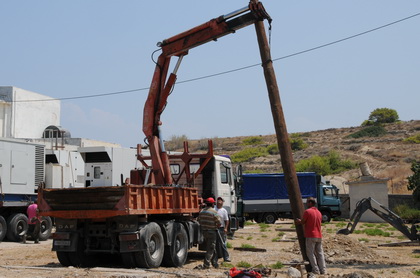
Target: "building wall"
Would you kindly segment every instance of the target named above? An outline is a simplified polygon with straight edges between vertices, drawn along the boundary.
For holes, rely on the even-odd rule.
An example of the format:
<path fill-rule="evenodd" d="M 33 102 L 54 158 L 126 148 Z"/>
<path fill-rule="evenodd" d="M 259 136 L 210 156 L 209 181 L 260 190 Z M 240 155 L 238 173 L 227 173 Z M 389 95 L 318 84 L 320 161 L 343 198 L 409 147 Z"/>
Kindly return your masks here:
<path fill-rule="evenodd" d="M 386 207 L 388 207 L 388 190 L 387 185 L 388 179 L 373 179 L 371 180 L 364 180 L 353 182 L 348 183 L 349 187 L 350 207 L 350 215 L 353 214 L 358 202 L 359 201 L 364 198 L 371 197 Z M 361 217 L 360 221 L 367 222 L 385 222 L 378 216 L 370 211 L 366 211 Z M 378 209 L 381 208 L 372 202 L 372 206 Z"/>
<path fill-rule="evenodd" d="M 60 101 L 47 96 L 36 93 L 15 87 L 9 86 L 0 86 L 0 137 L 13 138 L 41 138 L 43 133 L 44 129 L 50 125 L 60 126 Z M 25 100 L 34 100 L 29 102 Z M 49 100 L 47 101 L 39 101 L 41 100 Z"/>

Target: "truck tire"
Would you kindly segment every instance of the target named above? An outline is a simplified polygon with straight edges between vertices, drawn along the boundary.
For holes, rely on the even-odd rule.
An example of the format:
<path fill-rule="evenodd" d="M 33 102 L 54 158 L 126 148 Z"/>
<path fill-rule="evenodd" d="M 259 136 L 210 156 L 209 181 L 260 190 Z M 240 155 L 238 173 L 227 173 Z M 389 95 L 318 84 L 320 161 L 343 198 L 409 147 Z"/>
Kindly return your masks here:
<path fill-rule="evenodd" d="M 161 229 L 159 225 L 155 221 L 147 224 L 144 228 L 144 233 L 142 233 L 140 239 L 146 248 L 147 249 L 138 252 L 134 252 L 134 257 L 136 262 L 136 266 L 142 268 L 156 268 L 160 266 L 162 262 L 164 253 L 164 241 Z"/>
<path fill-rule="evenodd" d="M 322 222 L 330 222 L 331 220 L 331 213 L 328 211 L 321 211 L 322 217 Z"/>
<path fill-rule="evenodd" d="M 166 266 L 173 267 L 182 267 L 185 263 L 188 253 L 188 236 L 185 227 L 180 223 L 173 223 L 172 245 L 165 246 L 165 250 L 162 264 Z"/>
<path fill-rule="evenodd" d="M 28 226 L 28 219 L 26 215 L 22 213 L 16 213 L 11 215 L 8 219 L 7 224 L 7 231 L 6 235 L 8 240 L 17 242 L 21 241 L 22 237 L 26 232 L 27 234 Z"/>
<path fill-rule="evenodd" d="M 267 224 L 274 224 L 278 218 L 276 214 L 274 213 L 265 213 L 263 217 L 263 222 Z"/>
<path fill-rule="evenodd" d="M 6 221 L 3 216 L 0 216 L 0 243 L 5 238 L 7 231 L 7 225 Z"/>
<path fill-rule="evenodd" d="M 51 218 L 47 216 L 48 217 L 42 217 L 41 220 L 41 224 L 39 238 L 40 241 L 45 241 L 49 239 L 51 235 L 52 231 L 52 222 Z"/>
<path fill-rule="evenodd" d="M 69 252 L 57 251 L 56 253 L 58 260 L 59 261 L 61 265 L 66 266 L 64 267 L 72 266 L 71 260 L 70 260 L 69 256 Z"/>

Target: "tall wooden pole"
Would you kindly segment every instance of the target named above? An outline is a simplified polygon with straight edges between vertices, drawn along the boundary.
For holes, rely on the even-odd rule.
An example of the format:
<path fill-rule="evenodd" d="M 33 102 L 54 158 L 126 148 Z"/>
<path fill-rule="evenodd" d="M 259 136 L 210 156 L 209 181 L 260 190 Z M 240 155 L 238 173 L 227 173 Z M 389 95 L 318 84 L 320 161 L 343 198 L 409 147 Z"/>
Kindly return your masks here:
<path fill-rule="evenodd" d="M 304 211 L 304 207 L 299 186 L 293 159 L 292 152 L 287 130 L 283 111 L 280 98 L 280 93 L 279 91 L 271 57 L 270 47 L 268 43 L 263 21 L 257 21 L 255 25 L 263 68 L 266 82 L 277 139 L 278 146 L 280 153 L 282 166 L 284 173 L 293 216 L 301 219 Z M 301 252 L 304 260 L 308 261 L 306 253 L 303 225 L 295 225 Z M 310 271 L 310 264 L 306 269 Z M 250 0 L 253 2 L 258 2 L 258 0 Z"/>

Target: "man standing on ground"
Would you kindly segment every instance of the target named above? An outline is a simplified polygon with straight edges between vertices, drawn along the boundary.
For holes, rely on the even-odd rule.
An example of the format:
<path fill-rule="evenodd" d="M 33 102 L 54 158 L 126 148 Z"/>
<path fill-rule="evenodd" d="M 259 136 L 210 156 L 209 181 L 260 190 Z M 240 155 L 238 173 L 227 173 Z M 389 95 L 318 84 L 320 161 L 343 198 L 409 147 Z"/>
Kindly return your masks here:
<path fill-rule="evenodd" d="M 311 264 L 312 268 L 312 272 L 315 274 L 326 274 L 326 267 L 323 249 L 322 246 L 322 239 L 321 228 L 322 216 L 321 212 L 317 209 L 316 205 L 316 201 L 313 197 L 309 197 L 306 203 L 308 208 L 305 211 L 303 215 L 303 219 L 296 219 L 296 224 L 300 224 L 304 225 L 304 233 L 306 240 L 306 250 L 307 256 Z"/>
<path fill-rule="evenodd" d="M 38 207 L 36 203 L 32 203 L 34 204 L 29 205 L 27 209 L 28 221 L 28 229 L 27 233 L 23 236 L 23 242 L 26 243 L 26 240 L 27 234 L 31 235 L 31 236 L 34 241 L 34 243 L 39 244 L 40 226 L 41 222 L 38 213 Z"/>
<path fill-rule="evenodd" d="M 216 247 L 217 233 L 218 229 L 221 225 L 221 221 L 218 214 L 214 208 L 215 202 L 214 198 L 211 197 L 205 200 L 206 207 L 201 210 L 199 214 L 198 218 L 203 234 L 205 240 L 207 245 L 206 254 L 204 260 L 203 268 L 208 269 L 211 263 L 213 267 L 217 268 L 219 267 L 218 262 L 218 257 L 216 251 Z"/>
<path fill-rule="evenodd" d="M 222 197 L 218 197 L 217 200 L 217 206 L 215 209 L 217 212 L 221 219 L 222 223 L 218 230 L 219 234 L 217 240 L 217 245 L 220 245 L 222 249 L 223 254 L 223 258 L 225 262 L 230 262 L 229 254 L 227 248 L 227 235 L 229 224 L 229 217 L 227 212 L 225 208 L 223 208 L 224 200 Z"/>

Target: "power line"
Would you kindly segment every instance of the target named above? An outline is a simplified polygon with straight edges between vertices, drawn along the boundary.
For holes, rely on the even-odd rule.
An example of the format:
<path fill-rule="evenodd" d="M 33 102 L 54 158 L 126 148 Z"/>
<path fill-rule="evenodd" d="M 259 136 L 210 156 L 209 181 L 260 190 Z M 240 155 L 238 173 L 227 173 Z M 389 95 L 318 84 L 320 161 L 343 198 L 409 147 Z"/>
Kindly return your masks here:
<path fill-rule="evenodd" d="M 420 12 L 412 15 L 392 22 L 357 34 L 334 41 L 301 51 L 277 58 L 273 59 L 273 61 L 277 61 L 299 55 L 332 45 L 364 35 L 393 25 L 402 22 L 420 15 Z M 39 100 L 26 100 L 12 101 L 15 102 L 30 102 L 47 101 L 66 100 L 79 99 L 100 97 L 130 93 L 138 91 L 149 90 L 149 86 L 144 88 L 141 88 L 129 90 L 119 91 L 115 92 L 81 96 L 58 98 L 47 99 Z M 262 65 L 259 63 L 234 69 L 217 73 L 195 78 L 185 80 L 176 82 L 178 84 L 186 83 L 209 78 L 239 71 Z"/>

